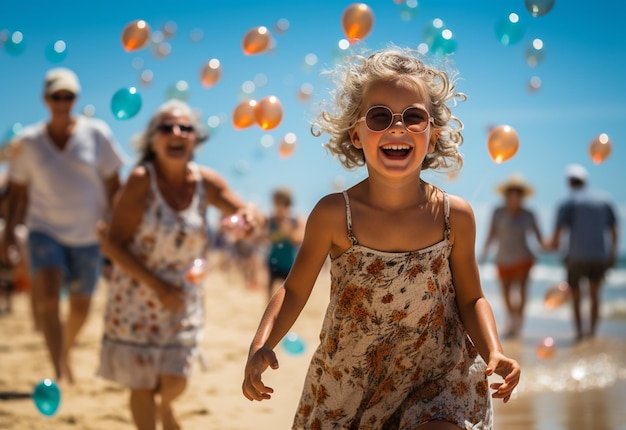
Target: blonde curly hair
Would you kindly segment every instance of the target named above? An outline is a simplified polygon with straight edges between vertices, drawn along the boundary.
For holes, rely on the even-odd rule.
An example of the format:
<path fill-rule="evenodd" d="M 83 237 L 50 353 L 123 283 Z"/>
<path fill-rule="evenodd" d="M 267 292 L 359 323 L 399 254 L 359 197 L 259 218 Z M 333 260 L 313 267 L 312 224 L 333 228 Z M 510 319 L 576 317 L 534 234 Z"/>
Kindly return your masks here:
<path fill-rule="evenodd" d="M 415 50 L 393 46 L 377 51 L 368 56 L 356 54 L 349 58 L 328 73 L 336 86 L 332 93 L 331 106 L 322 110 L 311 126 L 311 133 L 318 138 L 324 133 L 331 135 L 329 141 L 323 145 L 334 156 L 349 170 L 366 165 L 363 150 L 353 146 L 349 135 L 362 113 L 364 94 L 373 83 L 383 81 L 402 81 L 414 84 L 425 93 L 428 111 L 433 120 L 433 139 L 436 139 L 434 152 L 427 154 L 422 164 L 422 169 L 436 169 L 453 170 L 462 168 L 463 160 L 458 147 L 463 143 L 463 122 L 451 113 L 449 102 L 466 101 L 466 96 L 456 91 L 457 72 L 447 70 L 442 59 L 442 67 L 438 68 L 426 63 L 425 57 Z"/>

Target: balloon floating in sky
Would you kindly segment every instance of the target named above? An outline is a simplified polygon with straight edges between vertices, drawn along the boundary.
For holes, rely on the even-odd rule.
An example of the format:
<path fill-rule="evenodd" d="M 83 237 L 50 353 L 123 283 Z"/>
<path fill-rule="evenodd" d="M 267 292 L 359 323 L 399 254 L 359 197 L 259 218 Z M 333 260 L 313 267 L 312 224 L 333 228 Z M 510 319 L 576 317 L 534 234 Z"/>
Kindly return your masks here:
<path fill-rule="evenodd" d="M 519 146 L 519 138 L 517 133 L 513 128 L 508 125 L 501 125 L 490 130 L 487 141 L 488 151 L 492 159 L 499 164 L 510 159 L 517 153 Z"/>
<path fill-rule="evenodd" d="M 520 41 L 524 34 L 525 30 L 520 20 L 519 16 L 515 13 L 511 13 L 504 19 L 498 21 L 495 27 L 495 34 L 499 41 L 504 45 L 512 45 Z"/>
<path fill-rule="evenodd" d="M 233 119 L 233 124 L 236 129 L 241 129 L 246 128 L 252 126 L 255 122 L 255 108 L 257 104 L 256 100 L 249 99 L 243 101 L 238 104 L 233 112 L 232 121 Z"/>
<path fill-rule="evenodd" d="M 4 43 L 5 49 L 7 53 L 13 56 L 17 56 L 21 54 L 25 51 L 26 47 L 25 41 L 23 33 L 19 31 L 12 32 Z"/>
<path fill-rule="evenodd" d="M 66 43 L 62 40 L 58 40 L 53 42 L 46 46 L 45 53 L 46 59 L 52 63 L 57 63 L 61 62 L 66 58 L 67 54 L 67 48 Z"/>
<path fill-rule="evenodd" d="M 566 303 L 570 296 L 570 289 L 569 285 L 565 282 L 560 282 L 556 284 L 549 287 L 546 291 L 544 295 L 544 308 L 548 310 L 552 310 Z"/>
<path fill-rule="evenodd" d="M 183 80 L 179 80 L 173 85 L 169 88 L 166 95 L 168 100 L 173 99 L 183 101 L 187 101 L 189 98 L 189 84 Z"/>
<path fill-rule="evenodd" d="M 46 378 L 36 385 L 32 394 L 33 401 L 39 412 L 46 416 L 53 416 L 57 411 L 59 407 L 61 399 L 61 392 L 57 384 L 53 380 Z"/>
<path fill-rule="evenodd" d="M 438 56 L 445 56 L 454 53 L 457 47 L 457 43 L 453 36 L 453 34 L 451 30 L 447 28 L 442 28 L 441 31 L 437 32 L 434 37 L 429 47 L 432 54 Z"/>
<path fill-rule="evenodd" d="M 219 60 L 214 58 L 205 63 L 201 70 L 200 75 L 200 79 L 201 83 L 205 88 L 209 88 L 216 84 L 221 77 L 222 71 L 221 65 Z"/>
<path fill-rule="evenodd" d="M 345 34 L 350 43 L 354 43 L 365 38 L 369 34 L 372 29 L 374 21 L 374 16 L 370 7 L 364 3 L 353 3 L 344 10 L 342 17 L 342 27 Z"/>
<path fill-rule="evenodd" d="M 122 47 L 128 52 L 139 50 L 145 47 L 149 43 L 151 30 L 146 21 L 142 20 L 135 20 L 126 25 L 122 33 Z"/>
<path fill-rule="evenodd" d="M 525 53 L 525 58 L 527 63 L 530 67 L 534 67 L 543 61 L 545 54 L 543 41 L 537 38 L 532 41 L 532 43 L 527 49 Z"/>
<path fill-rule="evenodd" d="M 263 130 L 270 130 L 276 128 L 281 122 L 283 115 L 283 110 L 282 105 L 278 98 L 274 96 L 268 96 L 258 101 L 255 108 L 255 121 Z"/>
<path fill-rule="evenodd" d="M 304 341 L 297 333 L 293 332 L 289 332 L 283 339 L 281 343 L 284 350 L 292 355 L 298 355 L 303 353 L 306 349 L 306 345 Z"/>
<path fill-rule="evenodd" d="M 591 159 L 594 164 L 599 164 L 603 162 L 610 156 L 612 149 L 612 145 L 611 141 L 609 137 L 606 133 L 602 133 L 590 142 L 589 151 Z"/>
<path fill-rule="evenodd" d="M 141 96 L 135 87 L 131 87 L 127 88 L 123 88 L 117 91 L 113 96 L 111 100 L 111 109 L 116 119 L 120 120 L 124 120 L 132 118 L 140 111 L 142 104 Z"/>
<path fill-rule="evenodd" d="M 186 280 L 190 282 L 195 284 L 201 282 L 207 274 L 208 270 L 208 265 L 206 260 L 202 258 L 195 258 L 188 269 L 185 274 Z"/>
<path fill-rule="evenodd" d="M 536 348 L 536 355 L 538 358 L 543 360 L 553 358 L 556 353 L 556 345 L 555 340 L 551 337 L 547 337 L 539 341 Z"/>
<path fill-rule="evenodd" d="M 259 26 L 253 28 L 246 33 L 243 39 L 242 44 L 243 51 L 245 55 L 251 55 L 260 54 L 268 50 L 271 45 L 271 36 L 267 27 L 263 26 Z"/>
<path fill-rule="evenodd" d="M 529 79 L 528 86 L 528 91 L 532 93 L 538 91 L 541 87 L 542 83 L 541 79 L 537 76 L 534 76 Z"/>
<path fill-rule="evenodd" d="M 296 146 L 297 138 L 295 134 L 290 132 L 285 135 L 278 147 L 279 156 L 284 159 L 288 158 L 295 152 Z"/>
<path fill-rule="evenodd" d="M 298 100 L 302 102 L 306 102 L 309 101 L 313 93 L 313 86 L 309 83 L 304 83 L 299 87 L 298 94 Z"/>
<path fill-rule="evenodd" d="M 545 15 L 554 7 L 555 0 L 525 0 L 525 5 L 526 9 L 530 12 L 533 17 L 537 17 Z"/>

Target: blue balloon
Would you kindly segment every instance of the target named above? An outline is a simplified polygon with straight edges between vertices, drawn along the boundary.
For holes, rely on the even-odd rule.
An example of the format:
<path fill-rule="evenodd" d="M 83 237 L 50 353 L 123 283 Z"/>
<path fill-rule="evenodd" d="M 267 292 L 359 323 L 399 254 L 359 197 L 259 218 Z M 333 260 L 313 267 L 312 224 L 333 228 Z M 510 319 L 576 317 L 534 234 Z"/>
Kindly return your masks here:
<path fill-rule="evenodd" d="M 32 397 L 36 407 L 44 416 L 53 416 L 57 411 L 59 407 L 61 399 L 61 392 L 57 384 L 53 380 L 46 378 L 36 385 L 33 392 Z"/>
<path fill-rule="evenodd" d="M 63 61 L 67 55 L 67 48 L 66 43 L 62 40 L 58 40 L 53 42 L 52 42 L 46 46 L 45 51 L 45 55 L 47 60 L 52 63 L 59 63 Z"/>
<path fill-rule="evenodd" d="M 115 117 L 120 120 L 130 119 L 136 115 L 140 111 L 142 104 L 142 100 L 141 96 L 135 87 L 130 87 L 128 88 L 123 88 L 117 91 L 113 96 L 111 102 L 111 109 Z"/>
<path fill-rule="evenodd" d="M 525 29 L 519 17 L 516 13 L 511 13 L 506 18 L 501 20 L 496 23 L 495 30 L 496 36 L 501 43 L 506 46 L 514 44 L 520 41 L 525 33 Z"/>
<path fill-rule="evenodd" d="M 294 355 L 298 355 L 304 352 L 306 348 L 305 343 L 301 337 L 294 332 L 290 332 L 283 338 L 282 343 L 282 347 L 290 354 Z"/>
<path fill-rule="evenodd" d="M 24 38 L 23 33 L 19 31 L 14 31 L 16 32 L 11 33 L 9 37 L 5 42 L 5 49 L 7 53 L 13 56 L 17 56 L 22 54 L 25 50 L 26 46 Z"/>

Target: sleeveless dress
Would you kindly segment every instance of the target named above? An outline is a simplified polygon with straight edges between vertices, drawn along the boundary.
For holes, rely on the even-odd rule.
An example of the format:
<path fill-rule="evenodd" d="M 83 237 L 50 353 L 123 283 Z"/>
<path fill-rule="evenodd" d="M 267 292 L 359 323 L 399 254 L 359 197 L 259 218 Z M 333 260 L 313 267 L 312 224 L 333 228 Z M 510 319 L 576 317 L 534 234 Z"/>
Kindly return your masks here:
<path fill-rule="evenodd" d="M 415 429 L 420 425 L 433 420 L 449 421 L 465 429 L 492 429 L 492 407 L 487 378 L 484 374 L 486 366 L 468 336 L 460 319 L 448 259 L 451 251 L 448 196 L 444 192 L 445 233 L 442 241 L 421 250 L 409 252 L 383 252 L 360 245 L 352 232 L 352 223 L 348 195 L 344 190 L 349 238 L 353 246 L 331 261 L 331 297 L 320 334 L 320 343 L 311 360 L 292 429 Z"/>
<path fill-rule="evenodd" d="M 160 374 L 188 375 L 200 341 L 204 325 L 204 297 L 201 281 L 186 278 L 186 274 L 194 259 L 206 258 L 209 240 L 207 230 L 207 207 L 204 187 L 198 166 L 193 163 L 188 164 L 196 179 L 196 188 L 190 206 L 182 211 L 175 211 L 166 202 L 158 189 L 154 168 L 151 163 L 145 163 L 150 177 L 150 187 L 145 212 L 130 245 L 130 251 L 159 276 L 186 291 L 184 311 L 173 312 L 163 307 L 152 289 L 130 277 L 119 266 L 114 265 L 108 291 L 100 365 L 98 375 L 106 379 L 113 380 L 131 388 L 154 388 Z"/>

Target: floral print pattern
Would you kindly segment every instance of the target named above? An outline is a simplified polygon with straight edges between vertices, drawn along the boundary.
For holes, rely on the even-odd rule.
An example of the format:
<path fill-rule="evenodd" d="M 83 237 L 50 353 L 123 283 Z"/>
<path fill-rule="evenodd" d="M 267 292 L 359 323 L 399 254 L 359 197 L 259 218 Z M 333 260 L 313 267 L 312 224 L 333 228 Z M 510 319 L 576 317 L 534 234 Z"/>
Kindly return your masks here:
<path fill-rule="evenodd" d="M 490 429 L 492 425 L 492 409 L 484 363 L 468 336 L 460 319 L 448 258 L 452 247 L 449 241 L 449 210 L 447 196 L 444 192 L 446 223 L 445 239 L 423 250 L 403 253 L 384 252 L 361 246 L 352 235 L 349 201 L 345 192 L 348 214 L 348 226 L 353 246 L 331 262 L 331 298 L 320 335 L 320 344 L 312 357 L 292 429 L 412 429 L 431 420 L 449 421 L 465 429 Z"/>

